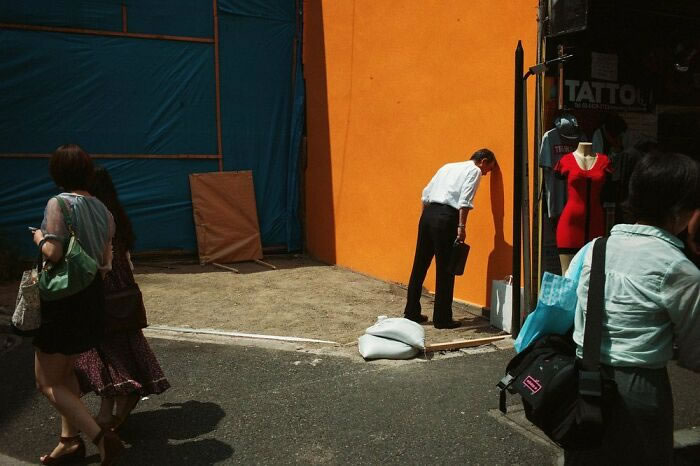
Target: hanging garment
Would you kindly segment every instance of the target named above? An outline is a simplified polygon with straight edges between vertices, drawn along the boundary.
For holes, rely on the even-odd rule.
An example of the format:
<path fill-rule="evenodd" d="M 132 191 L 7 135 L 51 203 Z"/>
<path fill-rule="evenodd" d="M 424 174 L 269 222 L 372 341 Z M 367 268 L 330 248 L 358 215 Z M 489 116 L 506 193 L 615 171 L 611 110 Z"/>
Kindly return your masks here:
<path fill-rule="evenodd" d="M 579 142 L 587 140 L 582 134 L 571 137 L 562 137 L 556 127 L 544 133 L 541 144 L 539 158 L 539 164 L 544 170 L 543 178 L 546 192 L 545 195 L 548 208 L 548 217 L 553 218 L 558 217 L 561 213 L 567 200 L 567 192 L 566 181 L 557 178 L 554 173 L 553 169 L 564 155 L 573 151 L 577 148 Z"/>
<path fill-rule="evenodd" d="M 567 188 L 567 200 L 558 223 L 556 233 L 556 243 L 560 252 L 565 254 L 574 253 L 592 239 L 604 235 L 605 231 L 605 218 L 602 204 L 601 193 L 606 180 L 606 175 L 612 172 L 609 159 L 605 154 L 596 154 L 597 158 L 590 170 L 585 170 L 580 167 L 573 153 L 567 153 L 557 164 L 554 169 L 557 176 L 565 180 Z"/>
<path fill-rule="evenodd" d="M 603 135 L 603 131 L 602 128 L 597 128 L 594 132 L 592 138 L 592 149 L 594 153 L 608 153 L 607 149 L 605 139 Z"/>

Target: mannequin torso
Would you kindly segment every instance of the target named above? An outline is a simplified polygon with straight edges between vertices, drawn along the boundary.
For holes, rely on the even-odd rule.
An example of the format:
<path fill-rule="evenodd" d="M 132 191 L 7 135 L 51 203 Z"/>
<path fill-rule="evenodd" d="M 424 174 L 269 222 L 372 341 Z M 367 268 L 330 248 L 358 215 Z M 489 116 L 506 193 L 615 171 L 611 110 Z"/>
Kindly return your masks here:
<path fill-rule="evenodd" d="M 592 143 L 586 142 L 579 142 L 578 146 L 573 153 L 575 159 L 577 163 L 581 169 L 587 171 L 591 169 L 595 164 L 598 158 L 597 154 L 594 154 L 592 150 Z"/>
<path fill-rule="evenodd" d="M 580 142 L 575 151 L 562 158 L 554 171 L 567 180 L 567 202 L 556 228 L 556 238 L 562 270 L 565 273 L 573 256 L 582 246 L 595 237 L 603 235 L 605 225 L 604 212 L 602 207 L 601 194 L 606 175 L 610 171 L 608 157 L 603 154 L 593 153 L 592 143 Z"/>

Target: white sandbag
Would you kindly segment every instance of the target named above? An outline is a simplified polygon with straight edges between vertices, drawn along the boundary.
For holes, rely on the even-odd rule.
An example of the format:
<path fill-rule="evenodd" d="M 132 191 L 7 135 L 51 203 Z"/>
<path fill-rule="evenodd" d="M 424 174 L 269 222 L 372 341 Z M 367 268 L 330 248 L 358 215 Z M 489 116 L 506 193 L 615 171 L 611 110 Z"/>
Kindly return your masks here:
<path fill-rule="evenodd" d="M 366 334 L 359 337 L 358 342 L 359 351 L 364 359 L 409 359 L 415 356 L 420 350 L 402 342 Z"/>
<path fill-rule="evenodd" d="M 392 339 L 404 343 L 420 350 L 425 349 L 425 332 L 423 327 L 417 323 L 405 318 L 386 318 L 380 320 L 366 330 L 366 334 Z"/>

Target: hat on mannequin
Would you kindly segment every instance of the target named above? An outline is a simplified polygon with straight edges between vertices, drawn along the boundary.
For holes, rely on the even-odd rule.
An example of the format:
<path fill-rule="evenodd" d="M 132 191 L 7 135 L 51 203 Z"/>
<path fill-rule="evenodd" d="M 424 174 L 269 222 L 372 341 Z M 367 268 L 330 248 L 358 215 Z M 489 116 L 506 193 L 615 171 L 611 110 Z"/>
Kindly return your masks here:
<path fill-rule="evenodd" d="M 581 135 L 580 131 L 576 117 L 568 113 L 560 113 L 555 119 L 554 124 L 558 132 L 562 137 L 574 139 L 578 139 Z"/>

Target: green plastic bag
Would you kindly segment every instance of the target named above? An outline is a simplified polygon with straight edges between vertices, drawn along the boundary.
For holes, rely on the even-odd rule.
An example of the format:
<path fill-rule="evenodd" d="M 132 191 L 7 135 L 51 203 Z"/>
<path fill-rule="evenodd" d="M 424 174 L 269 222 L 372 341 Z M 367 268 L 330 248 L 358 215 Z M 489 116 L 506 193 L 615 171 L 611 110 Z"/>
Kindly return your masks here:
<path fill-rule="evenodd" d="M 56 301 L 73 295 L 87 288 L 93 281 L 98 269 L 97 263 L 82 247 L 73 229 L 69 214 L 62 199 L 56 196 L 64 216 L 70 235 L 67 245 L 64 249 L 64 256 L 55 264 L 50 264 L 41 271 L 39 278 L 39 294 L 44 301 Z"/>

